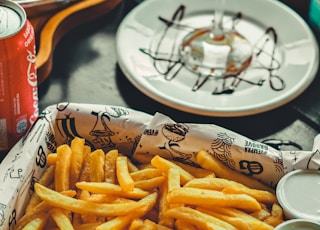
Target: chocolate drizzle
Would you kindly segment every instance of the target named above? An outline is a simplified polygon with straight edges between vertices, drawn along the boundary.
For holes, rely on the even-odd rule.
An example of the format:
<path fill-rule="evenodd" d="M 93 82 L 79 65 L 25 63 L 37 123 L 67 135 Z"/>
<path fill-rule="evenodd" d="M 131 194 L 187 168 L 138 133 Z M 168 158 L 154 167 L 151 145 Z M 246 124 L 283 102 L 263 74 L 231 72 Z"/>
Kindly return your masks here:
<path fill-rule="evenodd" d="M 281 66 L 280 62 L 276 57 L 276 48 L 278 40 L 276 30 L 272 27 L 268 27 L 260 37 L 257 37 L 256 43 L 252 44 L 253 50 L 252 57 L 248 60 L 247 67 L 236 73 L 228 72 L 222 76 L 217 76 L 216 74 L 197 72 L 197 66 L 194 67 L 193 72 L 196 78 L 194 83 L 191 88 L 192 91 L 197 91 L 202 87 L 210 80 L 215 79 L 215 87 L 212 91 L 212 95 L 230 94 L 234 93 L 240 84 L 246 84 L 258 87 L 262 87 L 264 84 L 268 84 L 271 90 L 280 91 L 285 88 L 285 81 L 277 73 Z M 153 65 L 156 71 L 168 81 L 172 80 L 177 77 L 184 77 L 179 75 L 182 69 L 187 67 L 185 61 L 177 51 L 181 46 L 181 41 L 173 40 L 169 50 L 162 49 L 162 45 L 167 45 L 169 33 L 176 32 L 185 32 L 200 31 L 205 28 L 194 28 L 181 23 L 181 22 L 184 17 L 186 9 L 184 5 L 180 5 L 170 19 L 166 19 L 160 16 L 158 18 L 165 26 L 159 37 L 154 47 L 149 49 L 145 48 L 140 48 L 141 52 L 149 56 L 153 61 Z M 231 18 L 229 22 L 223 22 L 229 24 L 232 30 L 237 34 L 237 24 L 241 21 L 243 16 L 241 12 L 238 12 Z M 249 76 L 252 76 L 253 72 L 258 70 L 264 73 L 257 79 L 256 75 L 252 80 Z"/>

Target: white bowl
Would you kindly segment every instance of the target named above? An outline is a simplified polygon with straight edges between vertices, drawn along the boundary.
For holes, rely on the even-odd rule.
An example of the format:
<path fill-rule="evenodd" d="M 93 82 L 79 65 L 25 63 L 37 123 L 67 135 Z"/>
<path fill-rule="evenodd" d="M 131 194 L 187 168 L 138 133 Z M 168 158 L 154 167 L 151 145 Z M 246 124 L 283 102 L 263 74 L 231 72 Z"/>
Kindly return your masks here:
<path fill-rule="evenodd" d="M 291 172 L 285 175 L 279 182 L 277 186 L 276 192 L 278 200 L 283 209 L 285 214 L 288 219 L 307 219 L 315 221 L 320 223 L 320 171 L 316 170 L 303 170 L 299 169 Z"/>
<path fill-rule="evenodd" d="M 319 230 L 320 228 L 320 224 L 314 221 L 303 219 L 293 219 L 284 222 L 277 226 L 274 230 L 291 230 L 295 229 L 300 230 Z"/>

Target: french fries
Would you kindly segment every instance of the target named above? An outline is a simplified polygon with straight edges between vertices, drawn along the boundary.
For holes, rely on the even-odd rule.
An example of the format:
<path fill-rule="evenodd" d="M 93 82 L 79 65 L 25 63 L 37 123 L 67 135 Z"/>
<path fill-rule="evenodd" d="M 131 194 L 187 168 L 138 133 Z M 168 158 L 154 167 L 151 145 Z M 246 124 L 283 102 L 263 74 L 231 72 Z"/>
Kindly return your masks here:
<path fill-rule="evenodd" d="M 71 148 L 72 154 L 71 153 L 70 172 L 70 186 L 73 190 L 75 186 L 75 184 L 79 179 L 81 169 L 84 156 L 84 150 L 85 140 L 81 138 L 76 137 L 72 140 L 71 144 Z"/>
<path fill-rule="evenodd" d="M 163 158 L 158 155 L 156 155 L 156 156 L 152 158 L 151 163 L 155 168 L 157 168 L 165 174 L 168 174 L 169 169 L 171 168 L 175 168 L 179 170 L 180 178 L 182 184 L 184 184 L 189 181 L 195 178 L 194 177 L 194 176 L 184 169 L 176 164 L 168 160 Z"/>
<path fill-rule="evenodd" d="M 33 219 L 24 226 L 23 230 L 31 230 L 42 229 L 45 225 L 49 216 L 47 213 L 39 213 L 39 215 Z"/>
<path fill-rule="evenodd" d="M 105 156 L 104 152 L 100 149 L 99 149 L 97 150 L 96 150 L 91 153 L 90 154 L 90 181 L 96 182 L 100 182 L 104 181 L 104 176 L 105 178 L 104 171 L 104 162 Z"/>
<path fill-rule="evenodd" d="M 243 209 L 249 211 L 253 212 L 262 209 L 258 201 L 252 197 L 245 194 L 226 194 L 222 192 L 213 190 L 209 190 L 193 188 L 189 188 L 183 187 L 185 188 L 180 188 L 174 189 L 168 194 L 167 198 L 169 203 L 177 203 L 191 205 L 196 205 L 201 207 L 205 206 L 224 207 Z"/>
<path fill-rule="evenodd" d="M 213 229 L 222 230 L 236 230 L 237 228 L 226 222 L 212 216 L 205 213 L 189 207 L 176 207 L 178 208 L 173 208 L 169 209 L 166 213 L 166 215 L 174 218 L 179 219 L 192 224 L 203 230 L 208 229 L 210 229 L 215 230 Z"/>
<path fill-rule="evenodd" d="M 66 144 L 59 146 L 57 149 L 57 160 L 55 166 L 55 190 L 59 192 L 67 190 L 69 190 L 70 184 L 70 179 L 69 174 L 71 162 L 72 151 L 70 147 Z"/>
<path fill-rule="evenodd" d="M 273 229 L 273 227 L 266 223 L 258 220 L 243 211 L 231 208 L 216 208 L 213 210 L 203 209 L 199 208 L 198 210 L 215 217 L 228 223 L 234 226 L 237 226 L 237 229 L 243 230 L 254 229 L 265 230 L 269 230 Z"/>
<path fill-rule="evenodd" d="M 106 182 L 79 182 L 75 184 L 77 188 L 89 191 L 93 193 L 103 194 L 107 194 L 118 195 L 122 197 L 136 199 L 140 199 L 144 197 L 149 194 L 147 191 L 142 190 L 138 188 L 135 188 L 131 191 L 127 191 L 122 189 L 120 185 L 117 185 Z"/>
<path fill-rule="evenodd" d="M 147 214 L 152 208 L 155 204 L 157 199 L 157 193 L 152 193 L 139 201 L 137 202 L 143 204 L 146 206 L 142 209 L 138 210 L 130 215 L 125 215 L 116 217 L 111 220 L 104 223 L 97 227 L 97 230 L 112 229 L 125 229 L 134 219 L 139 218 Z"/>
<path fill-rule="evenodd" d="M 228 167 L 218 160 L 213 157 L 207 152 L 203 150 L 201 150 L 197 153 L 196 158 L 196 160 L 199 165 L 204 168 L 213 171 L 217 177 L 223 178 L 238 182 L 251 188 L 269 191 L 274 192 L 275 191 L 271 188 L 267 186 L 252 178 L 238 172 Z"/>
<path fill-rule="evenodd" d="M 111 150 L 105 154 L 104 167 L 104 181 L 107 182 L 115 184 L 117 182 L 116 179 L 116 163 L 118 155 L 118 150 Z"/>
<path fill-rule="evenodd" d="M 52 208 L 50 211 L 50 215 L 54 221 L 60 229 L 68 230 L 72 230 L 74 229 L 71 222 L 70 221 L 66 214 L 61 209 L 57 208 Z"/>
<path fill-rule="evenodd" d="M 126 156 L 119 156 L 117 157 L 116 166 L 116 173 L 119 183 L 119 184 L 124 191 L 133 191 L 134 187 L 134 181 L 131 177 L 129 171 L 128 164 L 128 160 Z"/>
<path fill-rule="evenodd" d="M 35 190 L 39 197 L 47 203 L 54 207 L 56 207 L 82 214 L 90 215 L 103 216 L 113 216 L 124 215 L 129 213 L 139 208 L 143 208 L 145 206 L 136 202 L 121 203 L 121 205 L 114 203 L 95 203 L 84 200 L 77 199 L 65 196 L 57 192 L 43 186 L 37 183 L 35 185 Z"/>
<path fill-rule="evenodd" d="M 274 194 L 270 188 L 266 189 L 257 181 L 252 182 L 254 187 L 250 187 L 251 178 L 247 178 L 222 165 L 202 149 L 197 155 L 198 164 L 203 168 L 198 168 L 178 162 L 165 159 L 159 156 L 154 156 L 149 163 L 139 155 L 139 159 L 144 163 L 135 165 L 128 157 L 115 149 L 105 153 L 100 149 L 91 151 L 89 147 L 85 145 L 85 139 L 75 138 L 70 145 L 62 145 L 57 148 L 57 153 L 49 154 L 50 163 L 42 178 L 34 186 L 35 192 L 32 196 L 26 210 L 25 214 L 18 222 L 14 229 L 84 229 L 88 230 L 93 229 L 101 230 L 110 229 L 147 230 L 188 229 L 192 230 L 205 229 L 255 229 L 270 230 L 284 221 L 282 208 L 280 207 Z"/>

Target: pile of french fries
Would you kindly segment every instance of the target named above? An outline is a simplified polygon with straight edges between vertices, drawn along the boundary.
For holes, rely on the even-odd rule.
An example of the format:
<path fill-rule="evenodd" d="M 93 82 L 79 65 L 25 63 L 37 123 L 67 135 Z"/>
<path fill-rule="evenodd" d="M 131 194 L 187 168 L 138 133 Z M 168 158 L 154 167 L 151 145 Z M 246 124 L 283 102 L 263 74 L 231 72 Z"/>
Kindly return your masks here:
<path fill-rule="evenodd" d="M 151 230 L 181 229 L 185 230 L 208 229 L 272 229 L 283 221 L 283 211 L 279 205 L 273 190 L 253 179 L 237 172 L 223 165 L 204 150 L 200 150 L 195 157 L 200 168 L 165 159 L 157 155 L 152 158 L 150 163 L 140 164 L 114 149 L 106 153 L 99 149 L 93 151 L 85 144 L 85 140 L 81 138 L 74 138 L 70 145 L 62 145 L 58 147 L 56 153 L 50 153 L 47 158 L 48 166 L 40 180 L 34 186 L 35 192 L 32 196 L 26 208 L 24 216 L 17 223 L 14 229 L 61 229 L 66 230 L 70 229 L 85 230 L 95 229 L 100 230 L 108 229 Z"/>

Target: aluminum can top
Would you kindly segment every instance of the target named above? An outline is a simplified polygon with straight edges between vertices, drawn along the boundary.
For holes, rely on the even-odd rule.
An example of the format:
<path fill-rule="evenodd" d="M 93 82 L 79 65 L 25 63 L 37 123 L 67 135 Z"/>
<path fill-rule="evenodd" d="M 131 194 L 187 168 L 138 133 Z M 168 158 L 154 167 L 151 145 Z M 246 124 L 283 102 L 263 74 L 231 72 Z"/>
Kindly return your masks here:
<path fill-rule="evenodd" d="M 24 25 L 26 20 L 26 14 L 23 8 L 18 4 L 14 2 L 6 0 L 0 0 L 0 39 L 2 39 L 13 36 L 14 35 L 20 31 Z"/>

